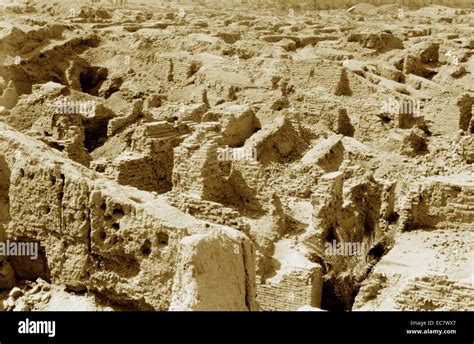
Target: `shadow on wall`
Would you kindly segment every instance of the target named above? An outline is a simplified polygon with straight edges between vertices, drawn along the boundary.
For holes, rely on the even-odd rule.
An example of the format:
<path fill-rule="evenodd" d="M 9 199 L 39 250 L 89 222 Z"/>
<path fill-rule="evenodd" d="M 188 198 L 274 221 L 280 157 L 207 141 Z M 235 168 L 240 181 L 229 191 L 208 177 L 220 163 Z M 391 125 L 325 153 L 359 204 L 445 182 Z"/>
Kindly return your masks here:
<path fill-rule="evenodd" d="M 44 247 L 38 246 L 37 258 L 33 259 L 29 256 L 13 256 L 8 258 L 8 260 L 15 272 L 15 275 L 18 281 L 25 280 L 30 280 L 34 281 L 38 278 L 41 278 L 49 283 L 51 280 L 50 272 L 48 264 Z M 19 238 L 10 239 L 20 243 L 25 244 L 31 241 L 31 239 L 19 237 Z"/>
<path fill-rule="evenodd" d="M 6 163 L 4 156 L 0 155 L 0 241 L 3 241 L 5 238 L 5 227 L 10 220 L 9 209 L 9 199 L 10 177 L 10 171 L 8 166 Z"/>
<path fill-rule="evenodd" d="M 17 280 L 21 280 L 26 279 L 31 280 L 35 280 L 39 277 L 47 281 L 50 280 L 49 270 L 44 249 L 38 245 L 38 250 L 36 259 L 34 259 L 30 256 L 8 256 L 7 260 L 11 265 L 14 271 Z M 10 221 L 10 203 L 9 196 L 11 172 L 4 157 L 0 155 L 0 242 L 4 242 L 8 240 L 27 245 L 27 243 L 32 241 L 29 239 L 20 237 L 16 238 L 7 238 L 5 231 L 6 227 Z M 0 262 L 4 258 L 0 256 Z"/>

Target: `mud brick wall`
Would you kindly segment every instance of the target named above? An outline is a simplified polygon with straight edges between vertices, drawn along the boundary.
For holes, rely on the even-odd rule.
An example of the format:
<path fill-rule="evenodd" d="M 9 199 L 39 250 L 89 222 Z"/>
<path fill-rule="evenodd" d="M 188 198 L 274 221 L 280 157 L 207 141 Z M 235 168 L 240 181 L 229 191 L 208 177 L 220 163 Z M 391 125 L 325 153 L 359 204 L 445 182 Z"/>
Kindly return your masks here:
<path fill-rule="evenodd" d="M 207 129 L 204 124 L 199 130 L 189 137 L 178 147 L 174 151 L 173 182 L 173 188 L 181 192 L 186 192 L 198 198 L 211 201 L 220 201 L 224 195 L 228 194 L 228 183 L 224 180 L 217 156 L 217 151 L 218 145 L 215 141 L 220 135 Z"/>
<path fill-rule="evenodd" d="M 405 311 L 433 310 L 440 311 L 465 311 L 472 310 L 474 306 L 474 288 L 468 285 L 463 285 L 450 280 L 441 276 L 431 277 L 427 276 L 422 278 L 417 278 L 409 282 L 404 291 L 397 297 L 396 304 L 399 309 Z"/>
<path fill-rule="evenodd" d="M 154 65 L 156 66 L 155 72 L 157 72 L 160 78 L 166 80 L 170 82 L 181 82 L 186 80 L 193 75 L 194 72 L 198 70 L 198 65 L 194 62 L 190 60 L 187 56 L 183 55 L 184 56 L 168 55 L 165 54 L 160 56 L 155 57 Z"/>
<path fill-rule="evenodd" d="M 132 149 L 137 151 L 148 152 L 152 149 L 158 147 L 150 147 L 150 143 L 159 140 L 165 142 L 172 141 L 175 136 L 177 136 L 177 130 L 169 123 L 165 121 L 158 121 L 156 122 L 146 123 L 135 131 L 132 136 L 132 144 L 131 142 Z"/>
<path fill-rule="evenodd" d="M 203 222 L 170 206 L 165 199 L 130 187 L 120 185 L 97 174 L 76 163 L 65 159 L 45 144 L 14 131 L 0 122 L 0 198 L 1 222 L 9 221 L 6 231 L 6 238 L 13 240 L 38 241 L 40 245 L 40 259 L 34 262 L 28 257 L 14 257 L 9 260 L 19 277 L 41 277 L 48 282 L 65 285 L 70 289 L 80 291 L 91 290 L 114 302 L 127 305 L 139 310 L 168 310 L 172 295 L 172 284 L 180 254 L 178 248 L 180 241 L 187 236 L 225 228 L 214 223 L 210 228 Z M 247 295 L 252 295 L 250 287 L 254 277 L 253 265 L 245 265 L 241 280 L 243 284 L 235 287 L 240 290 L 248 290 Z M 244 234 L 225 226 L 230 242 L 251 245 L 250 241 Z M 232 263 L 239 261 L 250 262 L 252 257 L 246 260 L 241 249 Z M 5 193 L 8 189 L 10 219 L 6 215 Z M 229 290 L 219 290 L 220 295 L 225 295 Z M 208 249 L 207 254 L 212 257 L 213 252 Z M 211 306 L 204 304 L 201 309 Z M 0 226 L 0 235 L 4 232 Z"/>
<path fill-rule="evenodd" d="M 460 153 L 465 161 L 468 163 L 474 163 L 474 135 L 467 135 L 469 136 L 465 136 L 461 137 L 459 144 L 460 146 Z M 473 122 L 472 119 L 471 122 Z M 473 125 L 474 127 L 474 122 Z"/>
<path fill-rule="evenodd" d="M 106 168 L 106 175 L 111 178 L 112 178 L 122 185 L 128 185 L 136 187 L 139 189 L 147 191 L 156 191 L 159 187 L 159 182 L 154 173 L 152 159 L 143 154 L 137 153 L 121 154 L 117 159 L 114 160 L 113 165 Z"/>
<path fill-rule="evenodd" d="M 177 193 L 173 191 L 167 194 L 167 198 L 170 204 L 175 207 L 200 219 L 215 223 L 229 226 L 245 232 L 249 226 L 243 221 L 240 213 L 230 208 L 223 207 L 222 204 L 198 199 L 189 196 L 183 193 Z"/>
<path fill-rule="evenodd" d="M 275 281 L 271 281 L 267 280 L 267 284 L 257 284 L 257 301 L 262 311 L 293 311 L 297 310 L 301 307 L 307 305 L 314 307 L 320 307 L 322 288 L 322 273 L 320 268 L 316 268 L 311 270 L 296 270 L 284 276 L 279 280 Z"/>
<path fill-rule="evenodd" d="M 337 225 L 341 207 L 342 207 L 342 195 L 344 178 L 344 174 L 341 172 L 332 172 L 321 177 L 316 190 L 312 196 L 311 201 L 314 209 L 313 216 L 313 223 L 314 233 L 308 239 L 323 248 L 327 237 L 329 229 Z"/>
<path fill-rule="evenodd" d="M 181 141 L 177 129 L 168 123 L 163 121 L 159 122 L 146 123 L 143 128 L 138 129 L 132 136 L 132 150 L 140 152 L 147 157 L 143 163 L 147 165 L 138 164 L 134 172 L 134 178 L 138 177 L 142 174 L 141 169 L 142 168 L 149 173 L 146 174 L 150 177 L 140 181 L 138 178 L 135 183 L 130 185 L 135 186 L 143 190 L 154 191 L 161 194 L 171 190 L 172 184 L 173 158 L 174 158 L 173 147 L 176 143 Z"/>
<path fill-rule="evenodd" d="M 236 3 L 249 4 L 255 4 L 261 6 L 271 6 L 275 9 L 275 5 L 283 4 L 280 7 L 285 9 L 289 6 L 300 6 L 306 9 L 324 9 L 345 8 L 360 3 L 360 1 L 354 0 L 341 0 L 337 2 L 330 0 L 290 0 L 283 3 L 278 0 L 261 0 L 251 1 L 247 0 L 233 1 L 228 0 L 224 1 L 220 0 L 205 0 L 205 4 L 210 5 L 217 5 L 226 6 L 235 5 Z M 472 7 L 472 0 L 396 0 L 392 3 L 408 6 L 418 6 L 441 5 L 459 7 Z M 388 2 L 385 0 L 366 0 L 365 3 L 369 3 L 375 5 L 384 5 Z M 190 3 L 190 0 L 175 0 L 174 3 Z"/>
<path fill-rule="evenodd" d="M 142 112 L 143 106 L 143 100 L 135 100 L 133 104 L 133 108 L 131 112 L 124 116 L 114 118 L 109 121 L 107 130 L 107 134 L 109 137 L 114 135 L 117 132 L 126 126 L 136 121 Z"/>
<path fill-rule="evenodd" d="M 432 177 L 422 183 L 417 184 L 412 187 L 407 202 L 403 207 L 402 215 L 406 221 L 405 228 L 410 229 L 422 227 L 435 227 L 453 223 L 470 225 L 474 220 L 474 185 L 466 183 L 450 183 L 440 178 Z"/>

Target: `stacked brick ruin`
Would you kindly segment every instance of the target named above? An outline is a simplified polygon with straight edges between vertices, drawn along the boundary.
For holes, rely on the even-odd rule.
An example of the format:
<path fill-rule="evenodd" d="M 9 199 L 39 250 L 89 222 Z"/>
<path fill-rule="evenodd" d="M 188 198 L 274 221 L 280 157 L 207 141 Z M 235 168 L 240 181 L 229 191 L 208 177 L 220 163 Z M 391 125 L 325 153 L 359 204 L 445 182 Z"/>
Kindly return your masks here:
<path fill-rule="evenodd" d="M 226 72 L 226 67 L 200 67 L 191 53 L 165 54 L 150 57 L 165 89 L 191 85 L 201 97 L 198 111 L 171 113 L 164 121 L 160 112 L 168 106 L 147 113 L 141 100 L 135 100 L 130 112 L 113 116 L 105 122 L 108 137 L 117 136 L 129 146 L 110 161 L 94 160 L 92 168 L 101 173 L 94 173 L 57 157 L 43 160 L 47 147 L 34 146 L 39 162 L 29 152 L 31 142 L 23 143 L 5 128 L 5 138 L 16 147 L 0 142 L 8 152 L 0 151 L 0 176 L 9 182 L 0 185 L 0 229 L 0 240 L 2 236 L 2 223 L 10 222 L 8 192 L 12 180 L 12 212 L 18 213 L 6 229 L 9 237 L 20 236 L 45 242 L 39 266 L 12 259 L 10 263 L 21 276 L 42 276 L 77 290 L 90 289 L 141 309 L 205 310 L 210 309 L 243 310 L 256 308 L 252 273 L 245 272 L 254 268 L 252 243 L 241 232 L 266 235 L 265 231 L 275 223 L 256 222 L 255 216 L 268 217 L 286 230 L 286 214 L 281 210 L 280 195 L 270 194 L 266 178 L 280 165 L 296 162 L 309 147 L 296 115 L 270 117 L 272 122 L 261 128 L 250 105 L 227 104 L 245 93 L 255 92 L 255 84 L 262 82 L 268 90 L 276 90 L 281 77 L 273 75 L 264 81 L 247 78 L 244 72 Z M 332 237 L 361 241 L 368 240 L 368 235 L 381 232 L 394 211 L 395 183 L 350 176 L 341 166 L 347 157 L 342 136 L 354 136 L 355 131 L 347 111 L 341 107 L 348 96 L 365 97 L 370 87 L 361 87 L 359 73 L 332 63 L 351 56 L 341 51 L 328 53 L 315 69 L 313 61 L 285 61 L 288 65 L 296 64 L 298 73 L 312 93 L 304 106 L 313 116 L 308 122 L 316 125 L 325 115 L 329 118 L 317 134 L 332 135 L 315 152 L 318 158 L 302 164 L 318 170 L 307 178 L 313 178 L 314 188 L 307 188 L 312 210 L 312 222 L 303 237 L 303 245 L 324 251 L 324 243 Z M 471 184 L 429 180 L 414 187 L 401 219 L 409 228 L 440 225 L 440 216 L 452 223 L 472 223 L 473 194 Z M 306 305 L 320 308 L 323 269 L 319 264 L 274 271 L 277 275 L 258 282 L 258 300 L 262 310 L 294 310 Z M 53 135 L 37 137 L 50 146 L 64 151 L 69 158 L 88 167 L 89 157 L 84 146 L 86 122 L 64 116 L 59 123 L 53 116 Z M 314 35 L 302 36 L 297 31 L 284 36 L 269 32 L 258 37 L 287 51 L 340 38 L 333 28 L 314 28 Z M 467 161 L 472 160 L 472 97 L 463 97 L 459 103 L 462 155 Z M 281 94 L 269 102 L 273 115 L 290 107 L 290 99 L 300 99 L 299 87 L 281 80 Z M 219 161 L 218 149 L 225 146 L 257 149 L 258 161 Z M 378 49 L 394 37 L 389 33 L 361 35 L 357 33 L 353 38 Z M 410 129 L 421 124 L 411 113 L 402 112 L 396 121 L 399 129 Z M 45 199 L 31 198 L 37 209 L 26 207 L 24 214 L 19 201 L 26 198 L 25 192 L 45 194 Z M 18 101 L 14 85 L 10 83 L 1 101 L 9 108 Z M 64 76 L 73 89 L 81 89 L 72 66 Z M 211 268 L 193 281 L 192 268 L 194 264 Z M 377 71 L 388 79 L 399 79 L 402 71 Z M 238 40 L 235 33 L 218 33 L 226 41 Z M 339 103 L 327 111 L 328 98 L 337 97 Z M 98 94 L 105 94 L 112 89 L 108 79 Z M 27 154 L 27 159 L 15 157 L 14 151 L 23 145 L 18 154 Z M 224 262 L 222 272 L 212 261 L 220 259 Z M 269 236 L 265 240 L 281 240 L 281 235 Z M 119 136 L 130 128 L 131 137 Z M 420 136 L 416 132 L 408 141 L 415 141 Z M 23 159 L 32 165 L 18 167 Z M 209 108 L 208 87 L 213 106 Z M 225 289 L 233 297 L 225 298 Z M 28 220 L 23 225 L 20 215 Z M 133 31 L 138 26 L 126 26 Z M 7 158 L 2 166 L 2 154 Z M 185 285 L 193 285 L 190 292 Z"/>
<path fill-rule="evenodd" d="M 214 223 L 216 223 L 232 227 L 244 232 L 248 232 L 248 225 L 245 221 L 240 212 L 228 207 L 223 206 L 221 203 L 203 200 L 184 193 L 179 193 L 171 192 L 166 195 L 167 199 L 170 204 L 186 213 L 190 214 L 197 218 Z"/>
<path fill-rule="evenodd" d="M 397 309 L 404 311 L 418 311 L 422 310 L 431 311 L 470 311 L 474 306 L 474 289 L 471 285 L 457 283 L 443 276 L 427 276 L 425 277 L 418 277 L 409 281 L 403 291 L 397 296 L 396 303 Z"/>
<path fill-rule="evenodd" d="M 219 127 L 219 123 L 207 122 L 197 126 L 196 131 L 181 144 L 175 151 L 173 175 L 173 186 L 176 191 L 187 193 L 199 199 L 214 201 L 221 201 L 226 194 L 227 188 L 217 157 L 218 141 L 221 136 L 217 131 Z"/>
<path fill-rule="evenodd" d="M 272 7 L 279 6 L 283 9 L 285 9 L 289 6 L 295 6 L 296 9 L 300 6 L 306 9 L 324 9 L 347 8 L 356 4 L 359 2 L 352 0 L 343 0 L 336 2 L 329 0 L 297 0 L 285 1 L 283 2 L 279 0 L 259 0 L 255 1 L 243 0 L 239 0 L 237 3 L 248 6 L 249 4 L 261 7 Z M 473 4 L 468 0 L 399 0 L 393 2 L 400 5 L 407 6 L 414 6 L 419 7 L 433 5 L 439 5 L 457 7 L 469 7 Z M 229 0 L 224 1 L 210 0 L 202 0 L 201 3 L 206 5 L 219 6 L 234 6 L 237 1 Z M 364 2 L 367 3 L 380 6 L 386 4 L 386 0 L 368 0 Z M 168 2 L 177 3 L 185 3 L 192 4 L 192 0 L 174 0 Z"/>
<path fill-rule="evenodd" d="M 312 196 L 313 214 L 313 223 L 306 236 L 306 241 L 316 245 L 319 249 L 323 250 L 324 245 L 328 236 L 330 230 L 338 226 L 338 220 L 343 201 L 342 196 L 344 176 L 343 172 L 334 172 L 323 176 L 322 176 L 316 190 L 315 191 Z"/>
<path fill-rule="evenodd" d="M 310 306 L 316 308 L 321 308 L 322 290 L 322 268 L 317 264 L 313 264 L 312 268 L 296 268 L 283 275 L 267 280 L 265 284 L 257 284 L 257 300 L 262 311 L 294 311 L 304 306 Z"/>
<path fill-rule="evenodd" d="M 474 220 L 474 184 L 462 175 L 455 175 L 450 178 L 442 177 L 430 177 L 425 180 L 412 185 L 402 208 L 401 219 L 405 229 L 447 227 L 453 224 L 469 226 Z"/>
<path fill-rule="evenodd" d="M 458 224 L 468 226 L 474 221 L 474 185 L 467 175 L 460 174 L 447 177 L 436 176 L 427 178 L 416 183 L 411 186 L 402 206 L 401 215 L 401 222 L 405 229 L 421 228 L 426 227 L 431 228 L 448 226 L 451 224 Z M 474 121 L 472 114 L 473 97 L 466 94 L 460 97 L 457 104 L 459 108 L 459 127 L 460 131 L 457 151 L 466 162 L 470 163 L 473 161 L 474 137 L 472 130 Z"/>
<path fill-rule="evenodd" d="M 339 241 L 353 241 L 361 242 L 369 239 L 365 235 L 376 236 L 382 233 L 385 221 L 393 214 L 395 198 L 395 183 L 386 181 L 379 181 L 370 176 L 352 179 L 349 183 L 344 183 L 344 172 L 337 171 L 326 174 L 321 177 L 311 198 L 313 207 L 313 217 L 311 226 L 305 234 L 305 242 L 319 250 L 324 251 L 325 242 L 335 239 Z"/>
<path fill-rule="evenodd" d="M 344 172 L 339 171 L 326 174 L 320 177 L 311 198 L 313 213 L 312 221 L 303 236 L 302 250 L 321 257 L 325 254 L 325 244 L 329 241 L 335 240 L 339 242 L 358 242 L 365 245 L 375 243 L 375 239 L 381 238 L 384 234 L 387 219 L 393 214 L 395 198 L 395 183 L 386 181 L 378 181 L 369 176 L 353 179 L 349 182 L 344 180 Z M 276 276 L 267 279 L 257 284 L 257 299 L 263 310 L 296 310 L 305 305 L 321 308 L 321 295 L 323 287 L 323 279 L 324 269 L 320 264 L 312 263 L 308 260 L 305 268 L 290 265 L 276 271 Z M 306 258 L 300 257 L 299 262 L 309 259 L 306 254 Z M 366 257 L 359 257 L 363 262 Z"/>
<path fill-rule="evenodd" d="M 195 125 L 195 132 L 187 137 L 180 146 L 174 150 L 173 176 L 173 190 L 166 195 L 170 203 L 178 208 L 199 218 L 213 222 L 231 226 L 240 230 L 247 231 L 248 227 L 239 211 L 225 205 L 231 205 L 236 203 L 235 199 L 236 195 L 248 199 L 258 196 L 256 191 L 259 178 L 260 167 L 258 162 L 250 161 L 219 161 L 218 156 L 218 150 L 226 136 L 221 133 L 221 125 L 217 122 L 205 122 Z"/>
<path fill-rule="evenodd" d="M 457 104 L 459 109 L 459 122 L 460 136 L 459 141 L 460 153 L 464 159 L 468 163 L 474 163 L 474 117 L 472 112 L 472 108 L 474 103 L 474 97 L 468 94 L 463 94 L 459 99 Z"/>
<path fill-rule="evenodd" d="M 405 229 L 422 228 L 448 227 L 453 224 L 468 226 L 474 221 L 474 185 L 467 175 L 453 175 L 448 177 L 430 177 L 423 180 L 412 185 L 402 207 L 401 216 L 401 222 Z M 472 107 L 474 102 L 474 98 L 468 94 L 464 94 L 459 98 L 457 103 L 459 110 L 459 137 L 457 154 L 458 152 L 466 162 L 470 163 L 474 161 L 474 134 L 473 136 L 474 120 L 472 114 Z"/>
<path fill-rule="evenodd" d="M 171 190 L 172 184 L 173 158 L 173 148 L 181 142 L 187 133 L 186 127 L 182 125 L 175 126 L 165 121 L 152 122 L 145 123 L 134 132 L 131 139 L 131 151 L 127 151 L 120 154 L 117 158 L 113 160 L 112 165 L 105 167 L 105 174 L 123 185 L 127 185 L 134 186 L 142 190 L 156 192 L 160 194 Z"/>

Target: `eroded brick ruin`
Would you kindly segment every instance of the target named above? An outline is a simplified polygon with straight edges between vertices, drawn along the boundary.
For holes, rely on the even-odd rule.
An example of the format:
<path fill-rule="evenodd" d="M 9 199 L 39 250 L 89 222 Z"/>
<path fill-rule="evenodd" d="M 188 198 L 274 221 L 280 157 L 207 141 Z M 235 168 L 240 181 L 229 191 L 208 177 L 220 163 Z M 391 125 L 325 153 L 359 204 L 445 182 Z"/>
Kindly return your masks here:
<path fill-rule="evenodd" d="M 330 11 L 333 2 L 268 2 L 162 2 L 156 4 L 84 2 L 71 13 L 71 4 L 40 1 L 2 4 L 0 41 L 0 241 L 39 242 L 39 257 L 0 256 L 0 310 L 48 310 L 58 308 L 51 301 L 69 295 L 86 298 L 93 309 L 282 311 L 311 310 L 473 310 L 472 255 L 474 212 L 474 118 L 473 10 L 466 1 L 438 1 L 444 7 L 418 1 L 388 5 L 376 0 L 350 8 L 354 1 L 340 2 L 340 10 Z M 361 249 L 354 255 L 330 254 L 331 243 L 357 243 Z M 454 289 L 460 296 L 445 297 Z M 251 6 L 245 15 L 240 9 Z"/>

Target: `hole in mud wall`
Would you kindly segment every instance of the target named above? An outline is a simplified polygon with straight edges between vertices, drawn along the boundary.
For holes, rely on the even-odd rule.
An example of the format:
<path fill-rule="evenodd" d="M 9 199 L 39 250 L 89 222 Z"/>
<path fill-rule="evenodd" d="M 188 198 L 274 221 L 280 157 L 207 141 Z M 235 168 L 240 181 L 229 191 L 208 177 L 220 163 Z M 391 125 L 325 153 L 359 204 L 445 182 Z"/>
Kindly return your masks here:
<path fill-rule="evenodd" d="M 80 77 L 81 91 L 98 97 L 98 91 L 105 80 L 107 79 L 108 73 L 107 69 L 102 67 L 92 67 L 87 68 L 80 73 Z"/>
<path fill-rule="evenodd" d="M 5 160 L 4 156 L 0 156 L 0 241 L 3 241 L 5 238 L 5 227 L 10 220 L 9 205 L 9 199 L 10 177 L 11 173 L 9 168 Z"/>
<path fill-rule="evenodd" d="M 97 148 L 101 146 L 106 142 L 107 138 L 107 128 L 109 119 L 105 119 L 100 121 L 89 121 L 91 122 L 86 121 L 84 124 L 84 136 L 85 134 L 84 146 L 89 153 L 93 151 Z"/>
<path fill-rule="evenodd" d="M 55 142 L 51 142 L 47 144 L 52 148 L 57 150 L 61 152 L 64 151 L 65 147 Z"/>
<path fill-rule="evenodd" d="M 396 212 L 392 212 L 394 213 L 391 213 L 387 220 L 389 224 L 392 224 L 397 222 L 399 218 L 399 214 Z"/>
<path fill-rule="evenodd" d="M 120 206 L 118 206 L 113 209 L 113 214 L 115 217 L 119 217 L 119 218 L 124 216 L 125 214 L 123 210 Z"/>
<path fill-rule="evenodd" d="M 61 84 L 64 84 L 64 80 L 60 80 L 58 77 L 52 76 L 50 79 L 50 81 Z"/>
<path fill-rule="evenodd" d="M 140 249 L 143 255 L 145 256 L 149 256 L 151 253 L 151 242 L 147 239 L 141 247 Z"/>
<path fill-rule="evenodd" d="M 159 232 L 157 235 L 157 241 L 159 246 L 163 247 L 168 245 L 169 239 L 169 235 L 167 233 L 163 232 Z"/>
<path fill-rule="evenodd" d="M 336 231 L 334 227 L 332 227 L 327 231 L 326 242 L 332 243 L 335 239 L 337 242 L 337 236 Z"/>
<path fill-rule="evenodd" d="M 30 241 L 24 238 L 19 238 L 15 240 L 10 240 L 10 242 L 15 242 L 18 248 L 18 252 L 22 252 L 23 255 L 19 255 L 15 256 L 9 255 L 8 260 L 14 269 L 17 280 L 36 280 L 37 278 L 41 278 L 49 282 L 50 280 L 50 273 L 44 248 L 36 241 Z"/>

